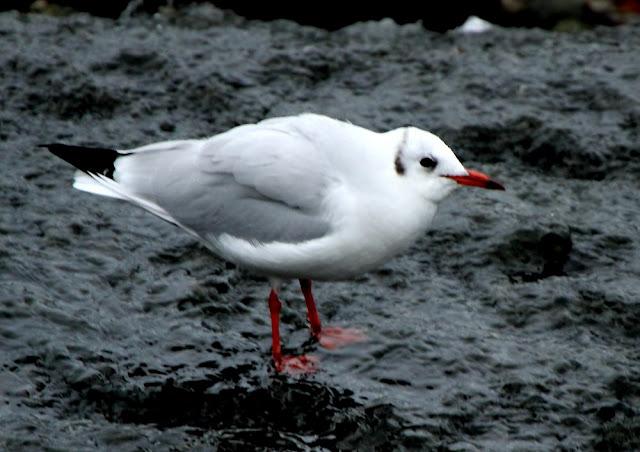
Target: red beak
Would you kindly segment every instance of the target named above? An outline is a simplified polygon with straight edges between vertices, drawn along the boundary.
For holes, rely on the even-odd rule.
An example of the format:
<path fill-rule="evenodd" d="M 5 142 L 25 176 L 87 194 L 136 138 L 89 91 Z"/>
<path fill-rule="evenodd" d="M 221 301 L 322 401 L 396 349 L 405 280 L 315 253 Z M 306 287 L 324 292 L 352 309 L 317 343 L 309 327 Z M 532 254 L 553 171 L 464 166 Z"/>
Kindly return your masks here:
<path fill-rule="evenodd" d="M 472 170 L 467 170 L 468 175 L 464 176 L 445 176 L 454 180 L 459 184 L 463 185 L 479 187 L 487 189 L 500 190 L 505 190 L 505 187 L 501 184 L 495 181 L 490 179 L 490 177 L 485 174 L 478 171 Z"/>

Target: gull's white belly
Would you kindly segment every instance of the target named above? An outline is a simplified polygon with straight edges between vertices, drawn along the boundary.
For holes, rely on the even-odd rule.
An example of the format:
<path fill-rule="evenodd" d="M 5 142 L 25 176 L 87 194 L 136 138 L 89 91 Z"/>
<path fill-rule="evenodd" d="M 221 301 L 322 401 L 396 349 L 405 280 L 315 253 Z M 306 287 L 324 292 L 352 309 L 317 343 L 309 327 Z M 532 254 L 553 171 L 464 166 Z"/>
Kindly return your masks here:
<path fill-rule="evenodd" d="M 431 222 L 436 212 L 436 205 L 427 202 L 411 203 L 411 209 L 407 210 L 405 204 L 376 202 L 375 206 L 362 205 L 349 216 L 350 221 L 340 229 L 320 238 L 297 243 L 274 242 L 259 244 L 226 235 L 210 241 L 214 251 L 222 257 L 259 274 L 285 279 L 306 278 L 317 280 L 335 280 L 348 279 L 377 267 L 394 256 L 406 250 L 426 229 Z"/>

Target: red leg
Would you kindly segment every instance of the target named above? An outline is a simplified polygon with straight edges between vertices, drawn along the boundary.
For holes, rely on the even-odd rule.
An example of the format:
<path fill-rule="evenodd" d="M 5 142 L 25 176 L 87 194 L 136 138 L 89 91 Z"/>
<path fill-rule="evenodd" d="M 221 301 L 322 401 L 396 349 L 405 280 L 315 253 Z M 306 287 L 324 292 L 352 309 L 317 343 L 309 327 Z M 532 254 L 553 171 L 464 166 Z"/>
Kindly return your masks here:
<path fill-rule="evenodd" d="M 275 290 L 272 289 L 269 296 L 268 303 L 271 317 L 272 337 L 272 354 L 274 362 L 277 365 L 281 360 L 281 348 L 279 328 L 280 318 L 281 303 Z"/>
<path fill-rule="evenodd" d="M 308 317 L 310 324 L 311 332 L 314 337 L 318 337 L 321 332 L 321 324 L 317 309 L 315 303 L 311 288 L 311 279 L 300 279 L 299 281 L 305 300 L 307 308 Z"/>
<path fill-rule="evenodd" d="M 297 374 L 315 372 L 317 365 L 317 358 L 313 356 L 308 356 L 304 355 L 298 356 L 283 356 L 281 352 L 281 345 L 279 329 L 281 304 L 276 291 L 272 288 L 269 298 L 268 303 L 270 311 L 272 330 L 272 355 L 275 367 L 277 372 L 285 372 L 291 374 Z"/>
<path fill-rule="evenodd" d="M 299 281 L 305 300 L 307 307 L 308 318 L 310 323 L 311 333 L 323 347 L 331 349 L 366 340 L 366 335 L 361 330 L 353 328 L 329 327 L 322 328 L 321 323 L 315 303 L 311 288 L 311 279 L 300 279 Z"/>

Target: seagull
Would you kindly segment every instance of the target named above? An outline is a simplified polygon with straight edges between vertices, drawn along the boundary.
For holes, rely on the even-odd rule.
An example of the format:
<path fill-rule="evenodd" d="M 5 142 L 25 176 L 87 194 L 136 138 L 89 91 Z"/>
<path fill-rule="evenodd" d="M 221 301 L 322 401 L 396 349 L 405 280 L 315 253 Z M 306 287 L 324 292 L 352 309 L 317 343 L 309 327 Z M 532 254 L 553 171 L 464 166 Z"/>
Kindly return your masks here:
<path fill-rule="evenodd" d="M 267 119 L 257 123 L 238 126 L 209 138 L 159 142 L 128 150 L 52 144 L 41 145 L 77 168 L 74 178 L 74 188 L 90 193 L 128 201 L 181 228 L 203 242 L 216 255 L 269 280 L 271 288 L 268 300 L 272 331 L 272 359 L 277 372 L 298 373 L 313 372 L 317 367 L 317 357 L 282 355 L 279 326 L 281 303 L 278 295 L 283 281 L 298 279 L 306 304 L 311 334 L 323 347 L 332 348 L 367 339 L 362 330 L 322 326 L 312 292 L 312 281 L 346 280 L 375 268 L 405 250 L 423 234 L 434 218 L 439 203 L 459 185 L 504 190 L 503 186 L 483 173 L 465 168 L 446 144 L 433 133 L 414 127 L 403 127 L 381 133 L 318 114 L 305 114 Z"/>

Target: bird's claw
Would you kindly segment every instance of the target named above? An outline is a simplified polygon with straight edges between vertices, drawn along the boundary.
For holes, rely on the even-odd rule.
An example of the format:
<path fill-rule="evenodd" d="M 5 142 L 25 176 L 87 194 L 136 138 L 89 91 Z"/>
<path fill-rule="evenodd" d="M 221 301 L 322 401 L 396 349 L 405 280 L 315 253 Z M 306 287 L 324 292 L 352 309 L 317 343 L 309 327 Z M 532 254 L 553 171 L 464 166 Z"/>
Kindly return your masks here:
<path fill-rule="evenodd" d="M 302 355 L 296 356 L 290 355 L 286 355 L 275 361 L 275 368 L 278 373 L 285 373 L 291 375 L 297 375 L 313 373 L 318 369 L 318 358 L 313 355 Z"/>
<path fill-rule="evenodd" d="M 322 347 L 329 349 L 335 349 L 355 343 L 363 342 L 368 339 L 364 331 L 356 328 L 328 327 L 324 327 L 320 332 L 315 335 L 318 342 Z"/>

